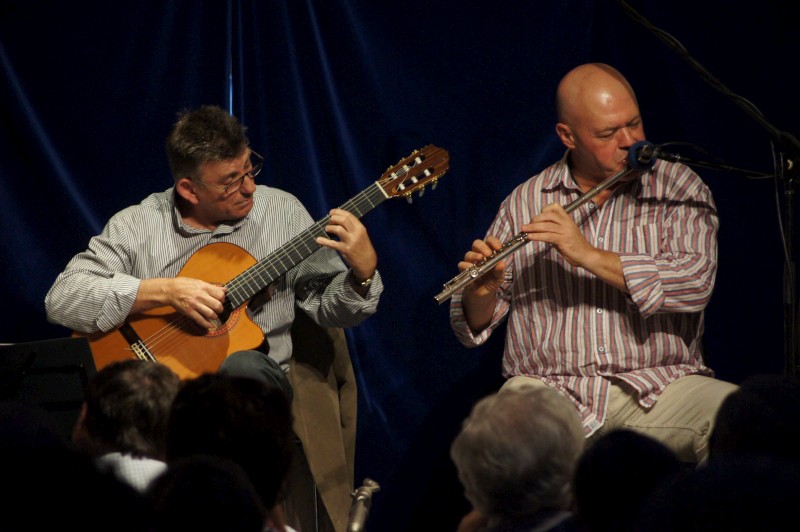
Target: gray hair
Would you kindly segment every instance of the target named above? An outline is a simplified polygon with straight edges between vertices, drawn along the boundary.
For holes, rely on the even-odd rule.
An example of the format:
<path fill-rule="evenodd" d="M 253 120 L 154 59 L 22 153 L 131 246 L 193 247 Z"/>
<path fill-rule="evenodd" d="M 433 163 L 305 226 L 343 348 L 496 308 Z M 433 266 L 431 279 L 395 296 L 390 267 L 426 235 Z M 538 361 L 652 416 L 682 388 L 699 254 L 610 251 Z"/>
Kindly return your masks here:
<path fill-rule="evenodd" d="M 451 446 L 451 457 L 455 464 L 467 498 L 475 509 L 493 520 L 532 516 L 549 509 L 567 509 L 572 499 L 572 481 L 576 465 L 585 444 L 584 431 L 577 411 L 570 401 L 552 388 L 541 386 L 523 386 L 518 388 L 504 389 L 479 401 L 463 424 L 462 429 Z"/>

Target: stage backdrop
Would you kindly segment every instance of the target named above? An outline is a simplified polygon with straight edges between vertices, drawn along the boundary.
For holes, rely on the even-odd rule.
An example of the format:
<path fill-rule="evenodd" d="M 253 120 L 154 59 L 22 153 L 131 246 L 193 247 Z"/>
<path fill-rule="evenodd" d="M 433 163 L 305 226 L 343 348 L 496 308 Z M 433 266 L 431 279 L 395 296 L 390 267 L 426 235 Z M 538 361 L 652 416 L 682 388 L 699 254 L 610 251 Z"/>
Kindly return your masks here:
<path fill-rule="evenodd" d="M 285 0 L 61 2 L 2 0 L 0 4 L 0 211 L 4 225 L 0 271 L 4 306 L 0 343 L 66 337 L 71 332 L 46 322 L 42 299 L 58 273 L 116 211 L 172 184 L 162 144 L 178 110 L 211 103 L 230 108 L 248 127 L 252 146 L 267 158 L 261 181 L 294 193 L 317 219 L 370 185 L 390 165 L 427 143 L 448 149 L 452 167 L 437 186 L 412 202 L 392 199 L 363 218 L 377 249 L 386 289 L 377 314 L 347 334 L 360 387 L 356 483 L 369 476 L 380 484 L 368 523 L 371 530 L 453 529 L 466 506 L 448 456 L 449 444 L 475 400 L 500 386 L 501 335 L 484 347 L 468 351 L 455 340 L 449 328 L 448 307 L 433 300 L 475 238 L 482 237 L 501 200 L 520 182 L 562 156 L 554 131 L 554 90 L 561 75 L 580 62 L 603 61 L 619 67 L 637 89 L 649 141 L 690 143 L 709 151 L 705 154 L 680 145 L 674 151 L 740 168 L 770 172 L 773 165 L 772 129 L 798 134 L 797 90 L 800 58 L 793 1 L 649 1 L 630 1 L 643 21 L 618 1 L 571 0 L 443 2 L 434 0 L 393 2 Z M 788 184 L 783 180 L 750 179 L 736 172 L 698 169 L 713 191 L 720 213 L 720 261 L 715 294 L 707 312 L 706 357 L 720 378 L 737 382 L 750 374 L 785 371 L 785 252 L 780 231 L 793 227 L 786 218 Z M 671 37 L 682 44 L 688 59 L 666 41 Z"/>

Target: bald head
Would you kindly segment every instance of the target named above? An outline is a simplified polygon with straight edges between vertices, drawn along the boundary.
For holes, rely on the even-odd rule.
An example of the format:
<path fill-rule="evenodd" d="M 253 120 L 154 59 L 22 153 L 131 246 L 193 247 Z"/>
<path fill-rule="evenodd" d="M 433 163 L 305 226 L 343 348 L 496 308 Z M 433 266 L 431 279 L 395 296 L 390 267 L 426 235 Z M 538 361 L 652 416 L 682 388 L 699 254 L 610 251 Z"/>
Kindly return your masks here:
<path fill-rule="evenodd" d="M 638 104 L 633 89 L 621 73 L 609 65 L 598 63 L 589 63 L 573 68 L 560 82 L 557 91 L 558 122 L 556 126 L 556 132 L 564 145 L 569 151 L 569 162 L 573 177 L 581 187 L 590 187 L 621 169 L 626 164 L 629 146 L 645 138 L 643 125 Z"/>
<path fill-rule="evenodd" d="M 629 101 L 638 106 L 635 94 L 631 86 L 619 71 L 608 65 L 600 63 L 590 63 L 578 66 L 565 75 L 559 84 L 557 91 L 557 103 L 558 121 L 566 124 L 572 125 L 597 112 L 622 101 Z"/>

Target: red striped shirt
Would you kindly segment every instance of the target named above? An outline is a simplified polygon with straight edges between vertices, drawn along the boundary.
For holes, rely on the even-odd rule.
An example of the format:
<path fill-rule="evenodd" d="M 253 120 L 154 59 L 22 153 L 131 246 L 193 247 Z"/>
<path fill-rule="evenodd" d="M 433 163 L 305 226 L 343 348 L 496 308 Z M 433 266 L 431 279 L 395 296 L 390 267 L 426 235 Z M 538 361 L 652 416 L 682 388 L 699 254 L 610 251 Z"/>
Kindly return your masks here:
<path fill-rule="evenodd" d="M 505 282 L 498 296 L 491 324 L 484 331 L 473 333 L 465 321 L 461 302 L 463 291 L 454 293 L 451 302 L 451 325 L 462 344 L 469 347 L 481 345 L 507 317 L 503 376 L 525 375 L 538 378 L 569 396 L 579 409 L 588 436 L 604 422 L 609 383 L 622 381 L 635 391 L 643 408 L 652 406 L 663 388 L 676 378 L 691 374 L 714 375 L 701 361 L 702 314 L 712 294 L 716 272 L 718 216 L 711 192 L 696 173 L 684 165 L 658 160 L 653 169 L 620 186 L 599 209 L 590 200 L 571 213 L 586 239 L 595 247 L 620 254 L 629 296 L 583 269 L 571 266 L 549 243 L 530 242 L 509 256 Z M 563 159 L 517 187 L 502 204 L 487 233 L 505 242 L 520 232 L 520 227 L 550 203 L 569 204 L 582 195 Z"/>

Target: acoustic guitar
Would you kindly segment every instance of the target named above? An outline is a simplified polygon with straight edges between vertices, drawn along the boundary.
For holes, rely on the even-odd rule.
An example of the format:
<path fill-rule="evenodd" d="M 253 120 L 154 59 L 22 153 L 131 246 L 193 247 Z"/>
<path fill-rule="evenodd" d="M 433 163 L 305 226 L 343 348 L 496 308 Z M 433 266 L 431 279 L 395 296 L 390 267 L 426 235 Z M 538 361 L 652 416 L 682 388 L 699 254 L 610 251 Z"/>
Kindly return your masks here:
<path fill-rule="evenodd" d="M 315 240 L 319 236 L 328 236 L 323 229 L 329 222 L 327 215 L 258 262 L 242 247 L 227 243 L 214 243 L 205 246 L 193 254 L 177 275 L 194 278 L 227 287 L 224 309 L 214 329 L 203 329 L 169 305 L 128 317 L 125 323 L 111 331 L 88 334 L 73 331 L 72 336 L 84 336 L 88 338 L 97 370 L 115 361 L 137 358 L 167 365 L 183 379 L 193 378 L 203 373 L 216 371 L 228 355 L 239 350 L 256 349 L 264 343 L 264 332 L 252 321 L 247 310 L 248 304 L 253 297 L 321 247 Z M 386 170 L 379 180 L 340 207 L 360 218 L 387 199 L 401 197 L 411 200 L 411 195 L 417 191 L 423 192 L 426 185 L 435 186 L 441 176 L 449 170 L 449 153 L 431 144 L 413 152 Z"/>

